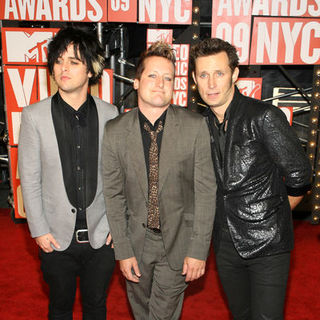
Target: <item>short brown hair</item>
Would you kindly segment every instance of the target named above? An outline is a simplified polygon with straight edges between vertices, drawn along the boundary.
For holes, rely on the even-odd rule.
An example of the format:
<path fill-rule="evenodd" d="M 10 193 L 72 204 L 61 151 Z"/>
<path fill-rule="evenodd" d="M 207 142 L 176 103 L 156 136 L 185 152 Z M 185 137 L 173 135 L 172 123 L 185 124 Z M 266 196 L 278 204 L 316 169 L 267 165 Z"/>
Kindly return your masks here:
<path fill-rule="evenodd" d="M 162 57 L 171 61 L 174 66 L 175 66 L 176 59 L 174 49 L 167 43 L 162 41 L 158 41 L 158 42 L 153 43 L 148 49 L 143 52 L 142 53 L 140 57 L 137 65 L 135 79 L 140 79 L 142 73 L 143 73 L 145 66 L 144 67 L 144 62 L 147 58 L 155 56 Z"/>
<path fill-rule="evenodd" d="M 195 63 L 197 58 L 202 57 L 213 55 L 217 54 L 221 52 L 226 52 L 229 60 L 229 65 L 230 66 L 232 73 L 239 64 L 239 58 L 237 54 L 236 48 L 228 42 L 218 38 L 209 38 L 201 41 L 195 45 L 191 48 L 190 57 L 190 62 L 191 70 L 195 73 Z"/>

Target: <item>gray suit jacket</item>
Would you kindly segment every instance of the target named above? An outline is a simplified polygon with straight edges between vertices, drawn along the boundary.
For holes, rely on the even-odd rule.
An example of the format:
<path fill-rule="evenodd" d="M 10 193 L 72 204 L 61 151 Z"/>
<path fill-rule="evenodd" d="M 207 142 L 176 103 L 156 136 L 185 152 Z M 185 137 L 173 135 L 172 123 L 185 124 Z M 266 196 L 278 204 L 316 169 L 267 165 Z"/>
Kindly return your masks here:
<path fill-rule="evenodd" d="M 59 152 L 51 111 L 51 97 L 23 109 L 20 129 L 18 163 L 24 203 L 28 223 L 32 238 L 51 232 L 60 245 L 61 249 L 53 248 L 60 251 L 64 250 L 69 246 L 74 232 L 76 217 L 76 209 L 70 203 L 65 188 Z M 90 245 L 94 248 L 99 248 L 105 243 L 109 230 L 102 191 L 101 164 L 100 158 L 103 129 L 106 122 L 119 114 L 116 107 L 94 97 L 97 109 L 99 121 L 99 146 L 97 190 L 94 200 L 87 209 L 87 221 Z"/>
<path fill-rule="evenodd" d="M 177 270 L 181 269 L 186 256 L 204 260 L 207 258 L 212 232 L 215 210 L 216 188 L 215 178 L 211 156 L 209 131 L 203 117 L 180 107 L 170 106 L 167 112 L 160 153 L 159 174 L 159 196 L 160 214 L 162 235 L 168 260 L 171 268 Z M 107 208 L 107 214 L 113 238 L 116 259 L 120 260 L 135 256 L 140 261 L 143 250 L 147 221 L 148 183 L 145 160 L 137 108 L 107 123 L 105 131 L 102 149 L 102 159 L 104 192 Z"/>

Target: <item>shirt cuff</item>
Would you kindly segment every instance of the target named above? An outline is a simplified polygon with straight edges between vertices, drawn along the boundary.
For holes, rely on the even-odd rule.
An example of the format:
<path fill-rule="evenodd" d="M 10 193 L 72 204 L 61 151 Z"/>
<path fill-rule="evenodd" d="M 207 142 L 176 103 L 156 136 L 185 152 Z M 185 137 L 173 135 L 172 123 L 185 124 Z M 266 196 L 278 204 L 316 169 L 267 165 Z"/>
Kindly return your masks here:
<path fill-rule="evenodd" d="M 302 187 L 298 188 L 293 188 L 288 186 L 286 187 L 287 189 L 287 194 L 290 196 L 299 196 L 304 195 L 307 191 L 311 190 L 311 184 L 309 184 Z"/>

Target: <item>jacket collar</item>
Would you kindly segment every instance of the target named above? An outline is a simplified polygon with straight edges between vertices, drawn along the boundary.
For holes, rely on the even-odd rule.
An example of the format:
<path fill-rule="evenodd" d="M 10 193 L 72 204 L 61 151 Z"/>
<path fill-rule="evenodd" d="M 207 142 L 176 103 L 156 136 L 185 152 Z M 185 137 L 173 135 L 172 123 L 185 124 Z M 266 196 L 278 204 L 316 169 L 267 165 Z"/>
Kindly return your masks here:
<path fill-rule="evenodd" d="M 242 112 L 240 102 L 243 96 L 242 96 L 237 87 L 235 87 L 234 95 L 232 100 L 228 107 L 228 122 L 226 128 L 226 139 L 225 143 L 224 162 L 222 168 L 219 159 L 219 153 L 216 147 L 214 140 L 213 134 L 211 131 L 210 125 L 209 127 L 211 136 L 212 146 L 212 155 L 214 162 L 214 167 L 215 165 L 217 175 L 222 182 L 223 183 L 227 168 L 231 165 L 229 161 L 232 161 L 229 156 L 232 142 L 232 137 L 231 130 Z M 208 121 L 209 113 L 212 112 L 208 107 L 203 114 L 207 117 L 207 123 Z"/>

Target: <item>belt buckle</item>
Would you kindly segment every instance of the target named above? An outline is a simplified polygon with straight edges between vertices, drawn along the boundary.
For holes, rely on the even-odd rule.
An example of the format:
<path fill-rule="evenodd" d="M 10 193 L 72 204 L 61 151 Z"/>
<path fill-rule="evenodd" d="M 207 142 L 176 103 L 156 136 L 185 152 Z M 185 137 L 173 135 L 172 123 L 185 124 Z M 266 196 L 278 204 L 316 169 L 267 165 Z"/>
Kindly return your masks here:
<path fill-rule="evenodd" d="M 78 229 L 75 234 L 77 243 L 87 243 L 89 242 L 88 237 L 88 229 Z M 81 238 L 81 233 L 84 233 L 84 231 L 87 235 L 87 240 L 82 240 L 78 238 Z"/>
<path fill-rule="evenodd" d="M 161 230 L 157 228 L 147 228 L 153 232 L 158 234 L 161 233 Z"/>

